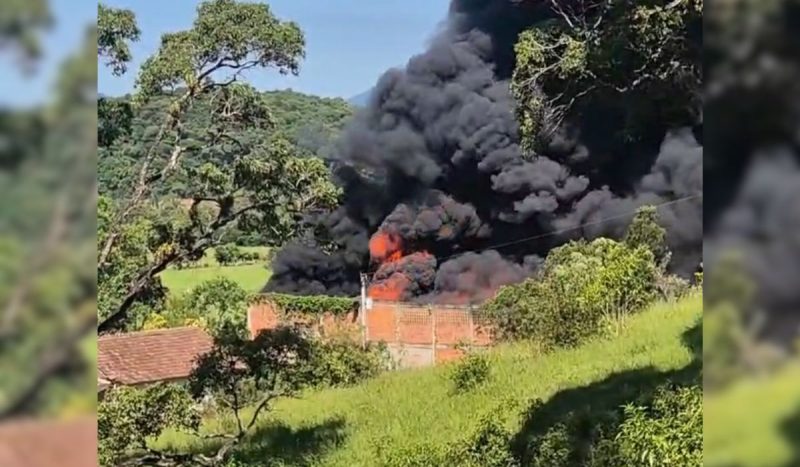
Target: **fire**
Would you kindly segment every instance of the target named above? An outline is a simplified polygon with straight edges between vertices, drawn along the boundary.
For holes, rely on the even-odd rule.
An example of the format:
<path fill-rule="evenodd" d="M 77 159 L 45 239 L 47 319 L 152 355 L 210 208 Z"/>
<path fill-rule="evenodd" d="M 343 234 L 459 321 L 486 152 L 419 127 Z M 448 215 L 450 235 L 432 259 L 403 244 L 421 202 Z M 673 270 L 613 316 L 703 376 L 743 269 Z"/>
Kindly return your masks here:
<path fill-rule="evenodd" d="M 394 254 L 390 254 L 380 266 L 373 276 L 373 283 L 367 292 L 370 297 L 374 299 L 390 301 L 402 301 L 429 289 L 434 284 L 436 259 L 429 253 L 425 251 L 418 251 L 405 256 L 400 255 L 399 259 L 393 260 Z"/>
<path fill-rule="evenodd" d="M 369 249 L 372 259 L 381 263 L 398 261 L 403 256 L 401 239 L 395 235 L 381 231 L 377 231 L 372 237 L 369 242 Z"/>
<path fill-rule="evenodd" d="M 369 288 L 368 293 L 369 297 L 379 300 L 392 301 L 401 301 L 407 288 L 410 284 L 410 280 L 402 273 L 395 273 L 386 280 L 382 282 L 373 285 Z"/>

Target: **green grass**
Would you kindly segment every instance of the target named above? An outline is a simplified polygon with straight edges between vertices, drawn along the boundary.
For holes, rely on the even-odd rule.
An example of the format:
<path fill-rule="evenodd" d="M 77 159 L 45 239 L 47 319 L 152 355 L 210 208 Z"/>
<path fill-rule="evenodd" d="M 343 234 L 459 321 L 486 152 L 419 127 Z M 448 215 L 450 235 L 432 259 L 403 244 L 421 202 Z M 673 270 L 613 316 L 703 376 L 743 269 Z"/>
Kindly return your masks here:
<path fill-rule="evenodd" d="M 766 377 L 743 380 L 717 394 L 707 394 L 704 398 L 704 464 L 711 467 L 721 467 L 734 465 L 744 467 L 787 467 L 800 465 L 800 361 L 789 364 L 777 373 Z"/>
<path fill-rule="evenodd" d="M 521 415 L 534 398 L 542 398 L 550 413 L 577 408 L 616 407 L 639 394 L 645 387 L 650 388 L 690 367 L 696 354 L 685 345 L 687 335 L 695 336 L 702 311 L 701 296 L 693 296 L 674 304 L 660 304 L 627 320 L 614 337 L 597 338 L 580 347 L 543 354 L 529 343 L 502 344 L 489 353 L 491 371 L 489 380 L 477 390 L 461 395 L 453 394 L 449 366 L 387 373 L 357 387 L 310 392 L 297 399 L 282 400 L 260 423 L 259 431 L 242 447 L 254 461 L 280 458 L 286 465 L 353 466 L 374 466 L 376 445 L 388 450 L 430 443 L 441 446 L 460 441 L 471 431 L 481 416 L 489 415 L 513 430 L 521 432 L 532 423 Z M 159 442 L 159 446 L 201 449 L 203 445 L 196 439 L 169 432 Z M 206 424 L 205 430 L 217 431 L 229 421 L 212 420 Z"/>
<path fill-rule="evenodd" d="M 162 281 L 172 294 L 182 294 L 203 282 L 223 276 L 237 283 L 248 292 L 257 292 L 262 288 L 269 278 L 271 273 L 264 261 L 254 264 L 231 266 L 220 266 L 214 256 L 213 249 L 209 249 L 199 263 L 204 267 L 182 269 L 170 268 L 161 274 Z M 269 251 L 269 247 L 239 247 L 244 251 L 256 251 L 264 255 Z"/>

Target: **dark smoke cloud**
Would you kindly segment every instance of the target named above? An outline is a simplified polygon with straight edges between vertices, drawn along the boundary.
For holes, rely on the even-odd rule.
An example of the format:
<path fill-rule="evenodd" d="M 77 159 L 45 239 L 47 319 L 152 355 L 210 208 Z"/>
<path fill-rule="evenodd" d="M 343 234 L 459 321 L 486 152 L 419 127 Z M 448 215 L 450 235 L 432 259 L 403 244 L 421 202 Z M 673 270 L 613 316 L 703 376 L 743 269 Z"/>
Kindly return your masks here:
<path fill-rule="evenodd" d="M 407 275 L 425 277 L 415 282 L 413 294 L 429 298 L 462 293 L 471 286 L 492 287 L 526 278 L 546 251 L 576 236 L 621 235 L 637 205 L 670 201 L 702 191 L 702 148 L 688 131 L 662 132 L 632 148 L 607 143 L 623 129 L 609 127 L 600 108 L 595 118 L 569 122 L 557 129 L 541 154 L 525 154 L 521 148 L 509 82 L 513 64 L 513 46 L 520 31 L 547 16 L 542 7 L 522 7 L 506 0 L 453 0 L 448 20 L 425 52 L 410 59 L 405 68 L 388 71 L 377 84 L 367 107 L 355 116 L 336 143 L 330 161 L 344 192 L 344 206 L 315 226 L 316 238 L 289 246 L 276 257 L 273 276 L 265 289 L 296 293 L 352 294 L 359 288 L 359 272 L 372 268 L 367 247 L 368 237 L 380 229 L 402 237 L 404 253 L 423 250 L 438 258 L 452 258 L 423 269 L 420 260 L 391 266 L 395 269 L 416 268 Z M 702 201 L 698 199 L 660 209 L 679 270 L 691 271 L 700 262 Z M 578 225 L 612 216 L 615 222 L 578 230 Z M 379 282 L 392 276 L 385 271 L 373 277 Z M 492 251 L 493 245 L 510 244 L 499 251 Z M 558 233 L 563 228 L 575 228 L 568 234 Z M 517 242 L 528 237 L 541 238 L 535 241 Z M 472 250 L 484 253 L 455 256 Z"/>
<path fill-rule="evenodd" d="M 636 209 L 645 205 L 658 205 L 669 203 L 658 209 L 660 221 L 667 231 L 667 242 L 673 254 L 674 269 L 687 275 L 696 269 L 702 255 L 702 240 L 703 148 L 698 143 L 690 128 L 683 128 L 667 134 L 650 172 L 642 177 L 631 196 L 617 195 L 607 187 L 589 192 L 577 203 L 569 214 L 557 220 L 555 224 L 559 230 L 569 230 L 569 237 L 595 238 L 601 236 L 622 237 Z"/>
<path fill-rule="evenodd" d="M 764 331 L 768 336 L 790 342 L 800 331 L 800 293 L 797 288 L 800 275 L 800 242 L 797 237 L 800 227 L 800 168 L 796 151 L 786 148 L 769 151 L 756 156 L 748 168 L 739 190 L 732 203 L 720 218 L 714 233 L 707 240 L 706 254 L 711 264 L 715 264 L 721 254 L 734 251 L 744 259 L 743 264 L 757 285 L 757 298 L 760 305 L 771 312 Z"/>
<path fill-rule="evenodd" d="M 502 286 L 519 282 L 533 274 L 538 266 L 537 261 L 529 261 L 526 265 L 521 265 L 503 258 L 497 251 L 490 250 L 479 253 L 466 253 L 443 263 L 436 274 L 434 293 L 427 297 L 422 297 L 422 301 L 429 301 L 447 303 L 479 303 L 490 297 L 492 293 Z"/>
<path fill-rule="evenodd" d="M 474 207 L 468 204 L 463 204 L 438 191 L 430 191 L 419 205 L 400 204 L 386 218 L 379 229 L 383 231 L 397 235 L 404 240 L 405 245 L 436 241 L 445 242 L 468 238 L 487 238 L 491 232 L 491 227 L 481 221 Z"/>

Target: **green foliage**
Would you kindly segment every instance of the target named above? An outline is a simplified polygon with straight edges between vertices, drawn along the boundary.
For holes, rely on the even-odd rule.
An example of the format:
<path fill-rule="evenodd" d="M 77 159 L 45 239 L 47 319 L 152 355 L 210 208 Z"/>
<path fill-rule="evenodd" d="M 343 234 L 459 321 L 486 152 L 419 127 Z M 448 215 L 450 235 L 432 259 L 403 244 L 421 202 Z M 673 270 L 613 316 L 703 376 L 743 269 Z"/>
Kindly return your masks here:
<path fill-rule="evenodd" d="M 489 362 L 486 356 L 480 353 L 472 352 L 467 355 L 461 360 L 454 365 L 450 378 L 456 392 L 467 392 L 483 384 L 490 376 L 490 367 Z"/>
<path fill-rule="evenodd" d="M 524 146 L 531 150 L 539 147 L 564 120 L 575 119 L 598 104 L 624 115 L 624 131 L 628 140 L 643 135 L 647 129 L 645 122 L 659 121 L 679 125 L 696 116 L 699 109 L 699 89 L 702 82 L 702 68 L 700 60 L 702 20 L 702 0 L 680 0 L 668 3 L 626 0 L 618 2 L 604 1 L 583 4 L 578 9 L 556 1 L 551 4 L 552 16 L 520 34 L 515 48 L 516 64 L 512 81 L 512 91 L 518 104 L 516 109 Z"/>
<path fill-rule="evenodd" d="M 389 367 L 389 356 L 386 346 L 370 343 L 364 348 L 358 343 L 346 336 L 342 336 L 337 338 L 313 341 L 312 351 L 309 360 L 308 377 L 309 385 L 316 387 L 338 387 L 354 385 L 376 376 Z"/>
<path fill-rule="evenodd" d="M 514 467 L 520 465 L 511 453 L 511 443 L 512 433 L 497 420 L 496 414 L 492 413 L 482 417 L 469 437 L 462 443 L 451 448 L 449 455 L 451 465 L 457 465 L 467 467 Z"/>
<path fill-rule="evenodd" d="M 300 60 L 304 53 L 304 37 L 298 26 L 291 22 L 283 22 L 275 18 L 268 5 L 260 3 L 247 3 L 230 0 L 210 0 L 200 4 L 197 9 L 197 16 L 191 29 L 175 33 L 163 34 L 159 51 L 143 63 L 136 83 L 138 98 L 145 99 L 161 93 L 165 88 L 183 86 L 199 91 L 199 87 L 205 85 L 204 81 L 218 71 L 235 73 L 240 70 L 256 67 L 262 68 L 273 66 L 282 74 L 292 73 L 297 74 Z"/>
<path fill-rule="evenodd" d="M 255 261 L 261 259 L 261 255 L 256 252 L 245 251 L 234 243 L 230 243 L 226 244 L 220 245 L 214 249 L 215 258 L 218 264 L 225 266 Z"/>
<path fill-rule="evenodd" d="M 557 345 L 573 346 L 599 331 L 602 317 L 610 312 L 627 313 L 640 310 L 654 298 L 657 271 L 650 251 L 640 247 L 635 248 L 606 238 L 601 238 L 591 242 L 577 241 L 552 250 L 545 261 L 541 274 L 519 284 L 503 287 L 492 300 L 483 305 L 483 309 L 505 338 L 533 338 L 546 347 Z"/>
<path fill-rule="evenodd" d="M 324 313 L 331 313 L 337 315 L 345 314 L 357 310 L 359 302 L 354 298 L 317 295 L 311 296 L 301 296 L 285 294 L 271 293 L 262 295 L 262 299 L 270 301 L 277 305 L 282 312 L 288 314 L 320 315 Z"/>
<path fill-rule="evenodd" d="M 308 363 L 312 355 L 312 344 L 296 328 L 282 327 L 264 331 L 253 339 L 241 335 L 236 328 L 224 329 L 215 336 L 213 349 L 199 359 L 190 379 L 190 391 L 196 399 L 211 394 L 227 410 L 238 419 L 238 436 L 246 433 L 264 411 L 270 410 L 269 404 L 276 398 L 292 396 L 300 389 L 308 384 Z M 245 423 L 240 412 L 250 404 L 256 405 L 249 422 Z"/>
<path fill-rule="evenodd" d="M 648 205 L 639 208 L 636 213 L 625 235 L 624 242 L 633 247 L 641 246 L 650 250 L 654 257 L 656 262 L 660 263 L 668 253 L 666 242 L 666 230 L 658 224 L 658 213 L 656 207 Z"/>
<path fill-rule="evenodd" d="M 230 265 L 239 261 L 242 255 L 241 249 L 235 244 L 230 243 L 228 244 L 220 245 L 216 247 L 214 251 L 215 257 L 218 263 L 222 265 Z"/>
<path fill-rule="evenodd" d="M 285 465 L 332 467 L 399 465 L 437 466 L 462 465 L 445 456 L 466 450 L 473 445 L 483 416 L 490 414 L 493 420 L 516 434 L 524 418 L 523 411 L 532 399 L 541 398 L 559 413 L 586 406 L 590 408 L 608 407 L 621 414 L 621 405 L 642 393 L 638 383 L 660 381 L 665 375 L 685 368 L 693 358 L 684 345 L 682 337 L 702 316 L 702 297 L 694 295 L 677 303 L 662 303 L 648 310 L 629 317 L 623 331 L 615 338 L 593 340 L 576 349 L 560 349 L 544 354 L 528 342 L 501 343 L 491 350 L 492 376 L 479 391 L 473 391 L 454 398 L 447 378 L 451 369 L 444 365 L 408 371 L 387 372 L 353 387 L 304 391 L 302 397 L 278 400 L 270 416 L 261 418 L 254 431 L 260 434 L 247 438 L 240 446 L 242 452 L 257 452 L 274 438 L 268 434 L 277 431 L 282 446 L 310 446 L 306 456 L 286 460 Z M 155 447 L 214 450 L 216 443 L 176 433 L 163 436 Z M 229 432 L 232 426 L 230 416 L 206 420 L 203 433 Z M 327 435 L 321 424 L 332 416 L 341 418 L 346 427 L 346 434 Z M 615 378 L 644 372 L 645 378 Z M 723 413 L 735 418 L 737 410 L 726 409 Z M 784 396 L 796 394 L 787 385 Z M 757 393 L 750 396 L 758 402 Z M 535 418 L 549 425 L 542 417 Z"/>
<path fill-rule="evenodd" d="M 241 232 L 261 232 L 263 244 L 280 244 L 295 235 L 302 215 L 336 205 L 341 190 L 333 185 L 330 172 L 321 158 L 308 157 L 282 136 L 265 131 L 274 124 L 265 95 L 240 80 L 246 70 L 273 67 L 283 73 L 297 73 L 305 42 L 297 25 L 276 19 L 266 4 L 219 0 L 202 2 L 190 29 L 163 35 L 159 49 L 140 68 L 134 100 L 136 115 L 129 134 L 123 131 L 103 153 L 99 175 L 102 193 L 112 195 L 118 206 L 99 247 L 98 275 L 110 276 L 102 270 L 112 268 L 124 231 L 152 209 L 157 212 L 155 243 L 147 260 L 117 292 L 125 298 L 108 307 L 100 331 L 123 327 L 133 319 L 133 310 L 154 278 L 170 266 L 200 259 L 206 250 L 222 243 L 225 232 L 234 228 Z"/>
<path fill-rule="evenodd" d="M 564 423 L 557 423 L 551 427 L 543 434 L 535 439 L 529 446 L 530 452 L 526 452 L 526 456 L 530 461 L 530 465 L 536 467 L 567 467 L 574 464 L 574 448 L 575 442 L 572 438 L 569 428 Z"/>
<path fill-rule="evenodd" d="M 620 465 L 641 465 L 645 466 L 666 465 L 701 466 L 703 461 L 703 422 L 702 407 L 703 395 L 700 386 L 660 388 L 649 406 L 630 404 L 624 408 L 623 420 L 615 440 L 619 447 Z"/>
<path fill-rule="evenodd" d="M 567 467 L 577 465 L 592 467 L 614 467 L 624 465 L 663 466 L 675 465 L 688 466 L 702 466 L 703 440 L 702 389 L 695 385 L 685 386 L 668 383 L 659 387 L 652 393 L 622 407 L 612 407 L 605 410 L 567 412 L 562 414 L 551 424 L 531 438 L 520 455 L 524 465 L 555 467 Z M 544 403 L 539 400 L 529 411 L 532 420 L 547 416 L 541 412 Z"/>
<path fill-rule="evenodd" d="M 108 7 L 101 3 L 98 6 L 97 26 L 98 30 L 97 47 L 99 56 L 106 57 L 106 66 L 111 66 L 114 75 L 122 75 L 127 69 L 127 64 L 132 58 L 128 43 L 130 41 L 137 41 L 140 36 L 140 31 L 137 25 L 134 13 L 130 10 Z"/>
<path fill-rule="evenodd" d="M 42 102 L 23 109 L 6 106 L 0 110 L 0 138 L 4 141 L 0 150 L 0 308 L 2 312 L 0 319 L 0 419 L 12 418 L 61 417 L 94 412 L 96 378 L 96 360 L 91 352 L 96 310 L 96 277 L 92 265 L 96 254 L 95 233 L 96 206 L 95 199 L 96 136 L 92 130 L 97 119 L 93 91 L 96 86 L 96 30 L 88 26 L 78 45 L 66 55 L 47 80 L 54 85 Z M 7 73 L 13 75 L 19 71 L 11 54 L 19 52 L 23 61 L 38 58 L 41 31 L 50 25 L 48 2 L 35 0 L 4 2 L 0 16 L 0 41 Z"/>
<path fill-rule="evenodd" d="M 101 465 L 112 466 L 137 451 L 147 451 L 150 439 L 159 435 L 168 428 L 174 428 L 193 431 L 198 428 L 200 421 L 199 413 L 195 411 L 193 401 L 186 389 L 179 385 L 171 384 L 158 384 L 143 389 L 121 386 L 108 389 L 98 407 L 98 451 Z"/>
<path fill-rule="evenodd" d="M 264 99 L 271 112 L 274 122 L 273 131 L 280 134 L 291 142 L 304 152 L 324 156 L 332 142 L 356 110 L 346 101 L 340 98 L 326 98 L 303 94 L 289 90 L 283 91 L 269 91 L 264 93 Z"/>
<path fill-rule="evenodd" d="M 515 467 L 519 465 L 511 454 L 510 445 L 512 434 L 496 420 L 495 416 L 485 416 L 480 418 L 473 429 L 457 443 L 449 446 L 429 443 L 417 444 L 399 444 L 393 440 L 388 440 L 379 438 L 373 441 L 373 449 L 379 465 L 387 467 L 430 467 L 448 465 L 464 467 Z M 386 449 L 386 445 L 393 445 L 392 449 Z"/>

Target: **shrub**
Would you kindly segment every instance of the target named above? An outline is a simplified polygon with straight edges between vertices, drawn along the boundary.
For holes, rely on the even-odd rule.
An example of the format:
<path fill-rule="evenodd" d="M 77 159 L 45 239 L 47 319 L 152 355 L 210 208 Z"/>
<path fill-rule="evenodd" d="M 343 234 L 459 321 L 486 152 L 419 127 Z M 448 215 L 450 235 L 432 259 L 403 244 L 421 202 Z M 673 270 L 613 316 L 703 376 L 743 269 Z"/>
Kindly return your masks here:
<path fill-rule="evenodd" d="M 658 390 L 650 406 L 629 405 L 624 408 L 624 420 L 616 437 L 619 450 L 620 465 L 665 465 L 702 466 L 703 439 L 702 390 L 698 385 L 688 387 L 663 387 Z"/>
<path fill-rule="evenodd" d="M 107 390 L 102 401 L 98 405 L 98 450 L 100 465 L 115 465 L 129 454 L 136 451 L 143 451 L 149 448 L 149 442 L 168 428 L 176 428 L 191 431 L 196 430 L 200 423 L 200 416 L 189 393 L 184 387 L 173 384 L 158 384 L 141 389 L 130 387 L 114 387 Z"/>
<path fill-rule="evenodd" d="M 262 295 L 262 298 L 275 304 L 283 313 L 290 314 L 298 313 L 296 314 L 320 315 L 324 313 L 331 313 L 335 315 L 345 314 L 358 309 L 359 303 L 358 299 L 347 297 L 316 295 L 302 296 L 274 293 Z"/>
<path fill-rule="evenodd" d="M 466 467 L 512 467 L 518 464 L 511 451 L 511 444 L 512 434 L 491 414 L 480 420 L 476 428 L 461 446 L 457 445 L 451 449 L 448 455 L 449 462 L 445 465 L 456 465 Z"/>
<path fill-rule="evenodd" d="M 242 250 L 235 244 L 231 243 L 217 246 L 214 250 L 215 258 L 220 265 L 231 265 L 241 260 L 242 255 Z"/>
<path fill-rule="evenodd" d="M 599 331 L 602 319 L 611 309 L 627 313 L 641 309 L 654 298 L 658 272 L 651 252 L 643 247 L 633 247 L 604 237 L 590 242 L 576 241 L 555 249 L 549 254 L 538 277 L 529 279 L 521 283 L 501 288 L 494 299 L 484 304 L 483 310 L 504 338 L 534 338 L 544 346 L 573 346 Z"/>
<path fill-rule="evenodd" d="M 339 337 L 331 339 L 314 341 L 308 365 L 308 380 L 310 385 L 317 387 L 335 387 L 353 385 L 375 376 L 388 368 L 389 356 L 385 345 L 370 343 L 365 349 L 358 343 L 346 337 Z"/>
<path fill-rule="evenodd" d="M 642 246 L 650 250 L 657 262 L 661 262 L 667 256 L 668 252 L 666 244 L 666 230 L 658 224 L 658 213 L 656 207 L 651 205 L 647 205 L 639 208 L 636 214 L 627 230 L 624 241 L 629 245 L 633 247 Z"/>
<path fill-rule="evenodd" d="M 490 366 L 487 357 L 480 353 L 469 353 L 465 358 L 455 364 L 450 377 L 456 392 L 465 392 L 471 390 L 485 382 L 490 377 Z"/>
<path fill-rule="evenodd" d="M 670 274 L 660 274 L 657 279 L 656 286 L 658 294 L 662 299 L 669 301 L 675 301 L 680 299 L 687 295 L 691 290 L 691 284 L 686 280 L 678 276 Z"/>
<path fill-rule="evenodd" d="M 575 451 L 574 444 L 570 431 L 567 425 L 562 423 L 558 423 L 551 427 L 543 434 L 535 439 L 529 446 L 530 466 L 535 467 L 568 467 L 574 464 Z"/>

